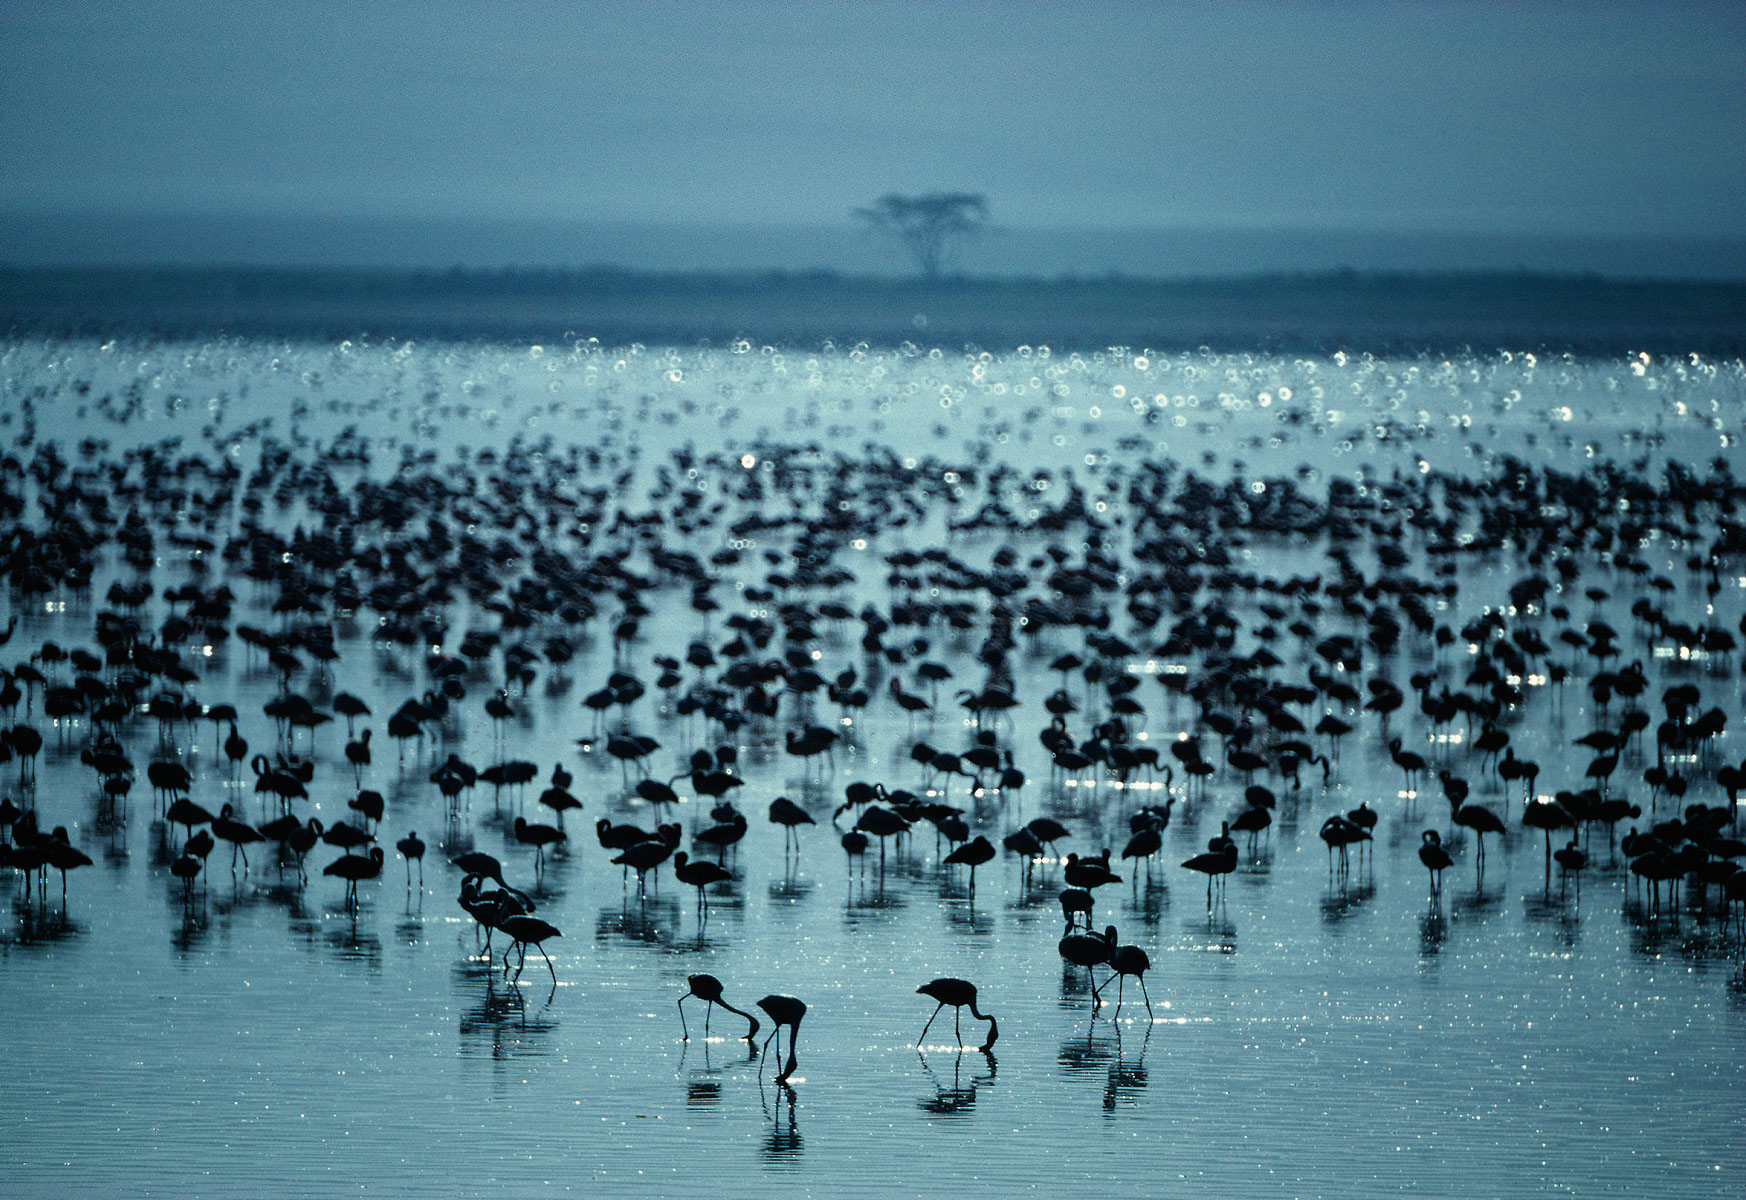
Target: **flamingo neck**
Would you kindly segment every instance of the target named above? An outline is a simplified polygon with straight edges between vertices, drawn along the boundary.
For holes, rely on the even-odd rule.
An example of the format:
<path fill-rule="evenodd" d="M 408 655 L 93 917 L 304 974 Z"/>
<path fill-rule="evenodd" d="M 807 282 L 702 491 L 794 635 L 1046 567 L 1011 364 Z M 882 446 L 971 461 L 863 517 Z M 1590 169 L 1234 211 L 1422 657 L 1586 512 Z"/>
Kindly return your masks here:
<path fill-rule="evenodd" d="M 744 1018 L 749 1022 L 748 1032 L 745 1036 L 746 1040 L 754 1039 L 759 1030 L 760 1025 L 756 1017 L 729 1004 L 724 1000 L 717 1000 L 719 1005 L 728 1011 Z"/>

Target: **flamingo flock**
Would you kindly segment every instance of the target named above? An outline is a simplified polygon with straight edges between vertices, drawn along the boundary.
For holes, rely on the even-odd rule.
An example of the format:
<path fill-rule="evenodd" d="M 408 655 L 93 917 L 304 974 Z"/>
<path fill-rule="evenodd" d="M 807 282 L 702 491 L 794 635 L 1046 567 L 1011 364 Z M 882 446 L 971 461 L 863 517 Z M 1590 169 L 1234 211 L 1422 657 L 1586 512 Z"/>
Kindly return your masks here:
<path fill-rule="evenodd" d="M 1389 828 L 1408 831 L 1436 907 L 1452 870 L 1486 881 L 1488 844 L 1538 849 L 1540 892 L 1580 906 L 1582 878 L 1606 877 L 1637 920 L 1720 913 L 1736 945 L 1746 945 L 1746 851 L 1736 816 L 1746 772 L 1729 724 L 1738 703 L 1742 485 L 1728 463 L 1606 462 L 1574 475 L 1499 451 L 1465 474 L 1433 469 L 1384 475 L 1210 479 L 1141 445 L 1110 461 L 1020 469 L 994 460 L 849 452 L 814 443 L 674 449 L 662 459 L 545 438 L 395 455 L 354 428 L 321 443 L 212 425 L 201 442 L 22 444 L 0 461 L 0 560 L 10 612 L 0 654 L 1 865 L 40 909 L 56 871 L 63 912 L 78 906 L 83 828 L 147 820 L 173 904 L 193 913 L 221 872 L 237 887 L 329 887 L 353 919 L 396 885 L 422 901 L 427 843 L 407 821 L 416 810 L 488 949 L 515 976 L 536 950 L 551 974 L 582 960 L 543 907 L 550 882 L 585 869 L 590 811 L 602 870 L 617 864 L 627 909 L 646 903 L 667 877 L 694 889 L 700 928 L 715 898 L 744 886 L 743 844 L 780 836 L 783 873 L 845 869 L 853 886 L 927 868 L 975 907 L 979 880 L 1008 864 L 1002 895 L 1058 894 L 1067 926 L 1056 947 L 1069 972 L 1087 972 L 1096 1011 L 1109 982 L 1146 989 L 1147 951 L 1091 924 L 1099 892 L 1202 891 L 1208 916 L 1227 911 L 1230 879 L 1257 878 L 1301 822 L 1319 830 L 1332 893 L 1376 872 L 1370 849 Z M 789 1040 L 778 1081 L 792 1077 L 803 1002 L 775 993 L 756 1004 Z M 938 1004 L 986 1021 L 974 984 L 944 975 L 916 990 Z M 537 729 L 558 726 L 565 752 L 549 769 L 519 752 Z M 733 1011 L 714 976 L 694 973 L 686 996 Z M 465 846 L 491 836 L 528 889 L 507 883 L 505 861 Z M 1544 735 L 1552 720 L 1581 724 L 1577 737 Z M 874 754 L 873 730 L 896 739 L 896 754 Z"/>

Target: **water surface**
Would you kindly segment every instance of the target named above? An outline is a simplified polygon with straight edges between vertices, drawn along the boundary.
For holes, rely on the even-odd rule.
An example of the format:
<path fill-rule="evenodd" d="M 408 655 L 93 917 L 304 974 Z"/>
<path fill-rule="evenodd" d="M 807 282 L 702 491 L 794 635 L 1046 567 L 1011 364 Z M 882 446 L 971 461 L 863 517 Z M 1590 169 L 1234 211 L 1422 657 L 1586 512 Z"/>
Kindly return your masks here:
<path fill-rule="evenodd" d="M 1746 972 L 1715 898 L 1652 913 L 1598 833 L 1580 886 L 1544 873 L 1542 839 L 1452 726 L 1441 742 L 1409 705 L 1389 730 L 1512 816 L 1478 883 L 1469 837 L 1434 902 L 1416 853 L 1423 829 L 1451 827 L 1435 783 L 1409 790 L 1371 715 L 1358 715 L 1326 783 L 1314 766 L 1282 794 L 1274 826 L 1209 911 L 1203 879 L 1179 868 L 1242 804 L 1243 776 L 1227 768 L 1205 784 L 1055 775 L 1037 737 L 1056 653 L 1085 650 L 1084 629 L 1056 629 L 1014 651 L 1020 709 L 994 727 L 1029 780 L 1021 791 L 973 797 L 962 779 L 945 796 L 993 839 L 1045 813 L 1074 830 L 1063 851 L 1123 845 L 1135 806 L 1175 796 L 1161 864 L 1099 892 L 1096 917 L 1150 954 L 1151 1021 L 1133 986 L 1095 1015 L 1084 977 L 1058 958 L 1060 862 L 1044 863 L 1029 885 L 1010 855 L 979 869 L 973 894 L 925 827 L 879 864 L 846 861 L 829 818 L 850 780 L 925 791 L 913 743 L 964 749 L 976 731 L 952 693 L 982 683 L 973 632 L 940 620 L 891 632 L 954 670 L 933 715 L 911 720 L 885 698 L 889 679 L 928 695 L 914 671 L 863 653 L 859 622 L 817 622 L 820 673 L 854 667 L 876 699 L 847 722 L 829 702 L 736 733 L 750 829 L 705 917 L 667 868 L 641 898 L 591 837 L 595 818 L 654 823 L 597 729 L 581 700 L 614 669 L 613 599 L 605 597 L 567 672 L 543 661 L 501 730 L 482 705 L 505 680 L 501 650 L 470 668 L 456 713 L 402 755 L 381 729 L 394 706 L 433 687 L 424 647 L 380 645 L 373 611 L 335 618 L 337 663 L 290 681 L 323 708 L 343 688 L 368 701 L 378 733 L 366 784 L 386 795 L 385 844 L 416 828 L 431 844 L 421 886 L 393 854 L 352 911 L 318 848 L 307 886 L 260 849 L 246 872 L 215 850 L 192 904 L 167 869 L 181 844 L 141 777 L 123 807 L 104 801 L 79 756 L 91 726 L 28 715 L 48 740 L 29 794 L 7 765 L 4 786 L 96 860 L 42 901 L 11 882 L 0 957 L 7 1028 L 7 1192 L 735 1195 L 1068 1192 L 1206 1195 L 1734 1194 L 1745 1163 L 1733 1101 L 1746 1075 Z M 1033 521 L 1076 485 L 1128 550 L 1127 487 L 1145 462 L 1324 496 L 1335 478 L 1365 489 L 1434 473 L 1496 481 L 1508 455 L 1581 477 L 1615 469 L 1660 484 L 1663 463 L 1732 462 L 1742 420 L 1742 365 L 1693 357 L 1376 359 L 1200 354 L 931 353 L 925 349 L 519 345 L 13 339 L 0 353 L 0 412 L 21 461 L 49 442 L 77 463 L 81 438 L 107 439 L 97 458 L 176 438 L 178 456 L 315 463 L 343 489 L 419 471 L 474 474 L 481 518 L 495 501 L 481 447 L 536 472 L 582 447 L 575 487 L 607 490 L 588 552 L 625 548 L 636 571 L 661 578 L 631 529 L 613 520 L 700 491 L 699 507 L 819 517 L 834 480 L 866 481 L 868 462 L 916 472 L 917 513 L 854 526 L 834 557 L 857 581 L 794 596 L 890 609 L 890 553 L 936 546 L 984 567 L 997 549 L 1082 551 L 1087 528 L 947 531 L 987 498 L 987 467 L 1010 464 L 1003 503 Z M 650 686 L 622 719 L 660 742 L 650 772 L 663 779 L 723 738 L 654 687 L 652 656 L 729 638 L 728 616 L 774 609 L 742 593 L 792 561 L 793 529 L 714 526 L 665 544 L 741 553 L 706 623 L 682 586 L 658 587 L 620 663 Z M 547 818 L 532 797 L 477 788 L 453 818 L 428 774 L 450 752 L 481 766 L 510 757 L 573 769 L 583 808 L 539 879 L 509 820 Z M 516 978 L 484 959 L 447 856 L 475 847 L 498 855 L 563 936 Z M 1643 706 L 1685 681 L 1731 715 L 1739 710 L 1739 659 L 1659 655 L 1631 621 L 1648 583 L 1625 567 L 1586 562 L 1572 621 L 1609 620 L 1652 677 Z M 1574 676 L 1562 690 L 1531 681 L 1507 722 L 1515 754 L 1540 761 L 1539 793 L 1579 786 L 1590 754 L 1570 741 L 1607 720 L 1580 682 L 1595 666 L 1565 649 Z M 675 1004 L 695 971 L 717 974 L 740 1006 L 780 991 L 807 1001 L 794 1086 L 780 1089 L 725 1014 L 684 1044 Z M 279 674 L 237 640 L 184 646 L 194 700 L 235 703 L 251 746 L 270 751 Z M 1739 627 L 1744 573 L 1657 533 L 1636 550 L 1671 587 L 1654 598 L 1688 620 Z M 166 733 L 143 715 L 125 725 L 130 756 L 184 761 L 200 803 L 267 817 L 246 770 L 235 784 L 208 723 Z M 90 593 L 9 594 L 19 627 L 0 659 L 14 666 L 46 641 L 86 647 L 110 582 L 139 577 L 112 546 Z M 276 629 L 275 588 L 246 579 L 217 549 L 196 561 L 159 529 L 146 623 L 161 625 L 175 584 L 231 582 L 236 622 Z M 1161 631 L 1132 630 L 1118 594 L 1110 606 L 1148 713 L 1134 736 L 1159 745 L 1193 729 L 1195 712 L 1155 680 L 1199 665 L 1150 655 Z M 993 1057 L 956 1048 L 946 1013 L 914 1044 L 932 1005 L 914 989 L 941 974 L 971 978 L 1002 1025 Z M 1459 592 L 1437 618 L 1459 630 L 1535 566 L 1525 545 L 1460 561 Z M 1232 543 L 1235 569 L 1277 579 L 1331 570 L 1326 539 L 1252 534 Z M 297 815 L 343 818 L 353 785 L 338 721 L 314 732 L 318 773 Z M 1363 677 L 1433 672 L 1458 687 L 1468 650 L 1408 634 L 1393 655 L 1369 654 Z M 1381 813 L 1371 862 L 1337 876 L 1316 829 L 1363 801 Z M 274 465 L 258 519 L 279 531 L 322 526 L 305 485 Z M 1686 769 L 1690 801 L 1725 802 L 1714 770 L 1742 753 L 1731 730 Z M 798 716 L 844 735 L 829 764 L 785 754 L 782 734 Z M 763 812 L 781 794 L 817 814 L 793 856 Z M 1625 754 L 1617 784 L 1648 808 L 1653 743 Z M 457 593 L 440 646 L 502 620 Z M 133 497 L 142 510 L 195 529 L 199 502 Z M 1290 636 L 1272 643 L 1290 680 L 1324 664 Z M 1246 650 L 1264 619 L 1250 594 L 1239 602 Z M 988 605 L 923 581 L 914 598 Z M 690 798 L 673 816 L 690 832 L 710 822 Z M 214 517 L 228 537 L 248 510 L 238 503 Z M 1364 628 L 1324 612 L 1324 632 Z M 1040 569 L 1017 600 L 1049 591 Z"/>

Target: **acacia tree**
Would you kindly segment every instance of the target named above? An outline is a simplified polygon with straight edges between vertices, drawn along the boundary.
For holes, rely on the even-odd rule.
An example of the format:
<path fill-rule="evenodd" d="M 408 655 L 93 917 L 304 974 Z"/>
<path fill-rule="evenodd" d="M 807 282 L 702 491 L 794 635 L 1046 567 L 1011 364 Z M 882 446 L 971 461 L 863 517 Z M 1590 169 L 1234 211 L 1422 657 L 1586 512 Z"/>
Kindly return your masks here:
<path fill-rule="evenodd" d="M 986 199 L 981 193 L 932 193 L 918 196 L 887 194 L 870 206 L 855 209 L 853 214 L 876 231 L 896 239 L 911 256 L 926 280 L 936 280 L 949 253 L 958 241 L 974 236 L 985 228 L 988 222 Z"/>

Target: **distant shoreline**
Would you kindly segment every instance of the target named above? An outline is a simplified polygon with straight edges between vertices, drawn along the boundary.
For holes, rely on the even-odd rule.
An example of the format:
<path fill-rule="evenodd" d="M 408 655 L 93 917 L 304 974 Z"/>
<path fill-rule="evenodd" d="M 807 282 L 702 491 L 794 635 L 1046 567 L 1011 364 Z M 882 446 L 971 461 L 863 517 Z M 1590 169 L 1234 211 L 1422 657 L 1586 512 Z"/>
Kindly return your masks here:
<path fill-rule="evenodd" d="M 819 272 L 658 272 L 611 268 L 430 271 L 260 268 L 0 267 L 0 327 L 12 334 L 246 335 L 321 338 L 360 336 L 528 341 L 597 338 L 606 343 L 725 342 L 740 338 L 807 348 L 826 342 L 1009 349 L 1027 343 L 1079 349 L 1119 345 L 1177 351 L 1202 346 L 1287 352 L 1444 352 L 1525 349 L 1593 355 L 1641 351 L 1730 357 L 1746 354 L 1746 282 L 1675 281 L 1523 272 L 1425 273 L 1347 271 L 1171 279 L 1124 277 L 954 278 L 933 282 Z"/>

